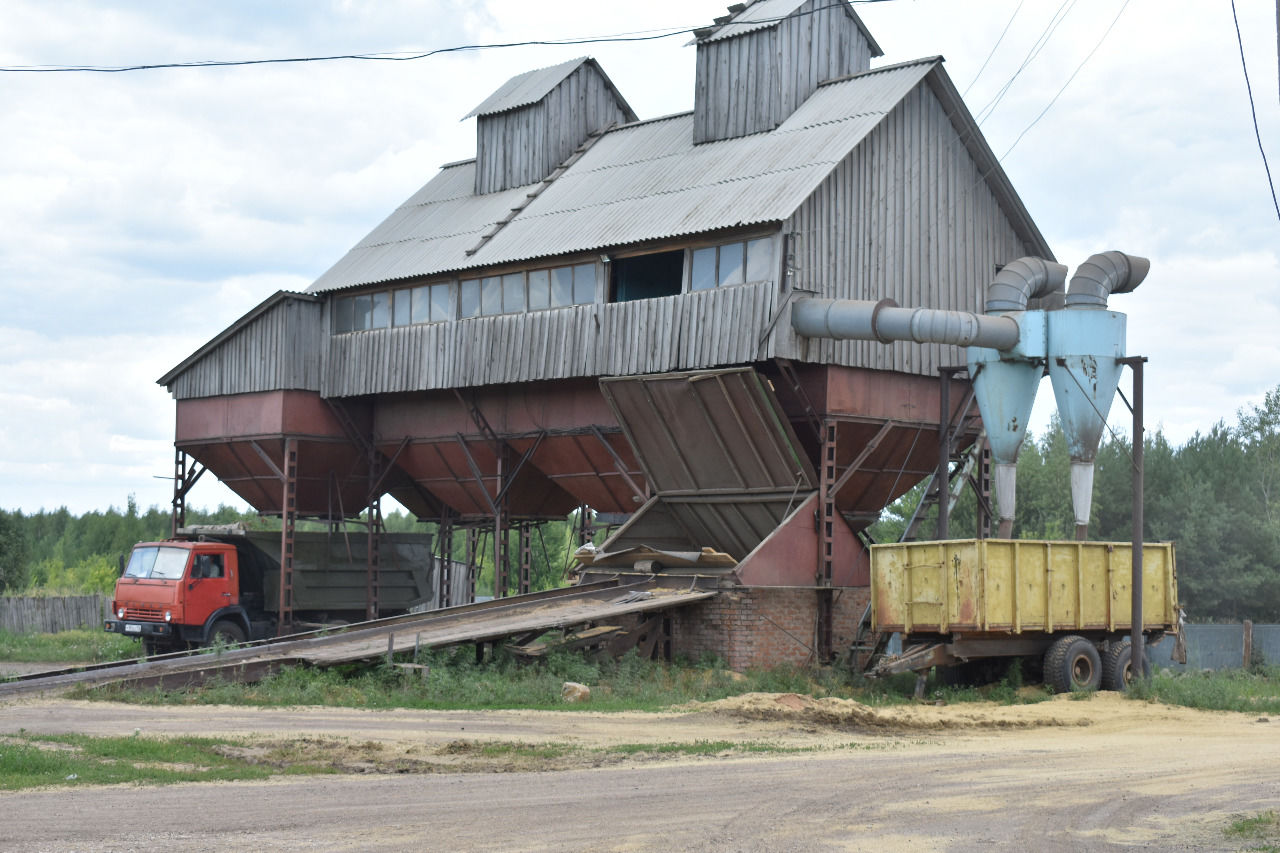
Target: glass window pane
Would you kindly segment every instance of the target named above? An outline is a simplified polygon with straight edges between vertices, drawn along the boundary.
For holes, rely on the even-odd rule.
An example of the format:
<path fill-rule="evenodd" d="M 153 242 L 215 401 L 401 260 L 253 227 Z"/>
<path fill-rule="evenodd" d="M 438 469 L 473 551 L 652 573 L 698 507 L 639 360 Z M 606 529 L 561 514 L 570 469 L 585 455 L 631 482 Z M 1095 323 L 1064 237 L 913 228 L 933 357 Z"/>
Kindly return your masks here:
<path fill-rule="evenodd" d="M 525 306 L 524 273 L 514 273 L 502 276 L 502 309 L 504 313 L 513 313 L 524 312 Z"/>
<path fill-rule="evenodd" d="M 461 318 L 475 317 L 479 314 L 480 304 L 480 283 L 478 279 L 470 279 L 460 281 L 460 307 L 459 314 Z"/>
<path fill-rule="evenodd" d="M 544 309 L 550 307 L 550 270 L 532 270 L 528 275 L 528 306 L 530 310 Z"/>
<path fill-rule="evenodd" d="M 372 320 L 372 328 L 387 328 L 390 324 L 390 293 L 387 291 L 380 291 L 372 294 L 373 303 Z"/>
<path fill-rule="evenodd" d="M 743 282 L 743 268 L 745 243 L 732 243 L 719 247 L 718 285 L 725 285 L 739 284 Z"/>
<path fill-rule="evenodd" d="M 334 303 L 334 328 L 336 333 L 340 333 L 352 331 L 353 327 L 354 301 L 351 296 L 337 298 Z"/>
<path fill-rule="evenodd" d="M 393 325 L 398 326 L 405 326 L 411 324 L 411 303 L 412 291 L 408 289 L 392 291 Z"/>
<path fill-rule="evenodd" d="M 439 322 L 454 319 L 454 309 L 451 285 L 446 283 L 431 286 L 431 307 L 430 318 L 432 322 Z"/>
<path fill-rule="evenodd" d="M 708 289 L 716 285 L 716 251 L 715 247 L 708 247 L 694 250 L 692 254 L 690 289 L 694 291 Z"/>
<path fill-rule="evenodd" d="M 353 329 L 358 330 L 365 330 L 371 328 L 372 300 L 370 294 L 362 294 L 355 297 L 355 305 L 353 325 Z"/>
<path fill-rule="evenodd" d="M 596 289 L 596 264 L 582 264 L 574 267 L 574 304 L 588 304 L 595 301 Z"/>
<path fill-rule="evenodd" d="M 746 280 L 752 282 L 773 280 L 776 275 L 773 262 L 773 238 L 762 238 L 749 241 L 747 245 Z"/>
<path fill-rule="evenodd" d="M 412 289 L 412 303 L 411 322 L 415 324 L 429 322 L 430 318 L 428 293 L 429 289 L 426 285 Z"/>
<path fill-rule="evenodd" d="M 573 300 L 573 276 L 571 267 L 559 267 L 551 270 L 552 283 L 551 296 L 551 305 L 554 307 L 570 305 Z"/>
<path fill-rule="evenodd" d="M 496 276 L 482 278 L 481 289 L 481 314 L 488 316 L 502 313 L 502 294 L 501 279 Z"/>

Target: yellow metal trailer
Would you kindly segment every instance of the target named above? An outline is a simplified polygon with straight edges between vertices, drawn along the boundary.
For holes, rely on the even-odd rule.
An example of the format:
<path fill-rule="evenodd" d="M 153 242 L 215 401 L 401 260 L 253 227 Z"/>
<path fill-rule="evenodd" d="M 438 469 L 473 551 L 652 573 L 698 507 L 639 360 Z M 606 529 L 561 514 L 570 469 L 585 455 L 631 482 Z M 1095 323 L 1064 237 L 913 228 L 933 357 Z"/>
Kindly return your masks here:
<path fill-rule="evenodd" d="M 1046 681 L 1059 689 L 1100 686 L 1122 689 L 1129 680 L 1127 636 L 1131 628 L 1132 547 L 1130 543 L 1077 542 L 985 539 L 873 545 L 871 549 L 872 630 L 882 633 L 901 632 L 904 639 L 904 654 L 880 662 L 876 671 L 881 674 L 994 658 L 1043 656 Z M 1149 641 L 1177 631 L 1180 622 L 1174 549 L 1171 543 L 1150 543 L 1143 546 L 1142 629 Z"/>

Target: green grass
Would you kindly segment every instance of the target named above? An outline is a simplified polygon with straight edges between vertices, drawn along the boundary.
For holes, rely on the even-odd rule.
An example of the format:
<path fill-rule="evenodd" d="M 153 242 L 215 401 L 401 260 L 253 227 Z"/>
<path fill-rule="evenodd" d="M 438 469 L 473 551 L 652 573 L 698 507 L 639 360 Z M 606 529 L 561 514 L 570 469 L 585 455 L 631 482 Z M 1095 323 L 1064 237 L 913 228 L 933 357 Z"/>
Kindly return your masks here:
<path fill-rule="evenodd" d="M 162 739 L 138 737 L 92 737 L 81 735 L 40 736 L 20 732 L 0 739 L 0 790 L 17 790 L 44 786 L 67 787 L 123 783 L 144 784 L 166 784 L 195 781 L 263 779 L 283 771 L 223 754 L 223 750 L 238 743 L 229 740 L 193 737 Z M 312 767 L 302 766 L 282 772 L 323 772 Z"/>
<path fill-rule="evenodd" d="M 1208 710 L 1219 710 L 1280 715 L 1280 667 L 1261 667 L 1252 671 L 1236 670 L 1207 673 L 1195 672 L 1176 673 L 1168 670 L 1157 672 L 1149 683 L 1138 682 L 1133 685 L 1128 694 L 1133 699 Z"/>
<path fill-rule="evenodd" d="M 1280 814 L 1272 808 L 1252 816 L 1238 816 L 1224 831 L 1224 835 L 1229 838 L 1263 842 L 1259 845 L 1243 848 L 1250 851 L 1261 851 L 1261 853 L 1278 853 L 1280 849 Z"/>
<path fill-rule="evenodd" d="M 59 663 L 77 663 L 98 662 L 134 658 L 142 656 L 142 648 L 139 640 L 105 632 L 101 630 L 79 629 L 52 633 L 16 633 L 0 630 L 0 660 L 16 662 Z"/>

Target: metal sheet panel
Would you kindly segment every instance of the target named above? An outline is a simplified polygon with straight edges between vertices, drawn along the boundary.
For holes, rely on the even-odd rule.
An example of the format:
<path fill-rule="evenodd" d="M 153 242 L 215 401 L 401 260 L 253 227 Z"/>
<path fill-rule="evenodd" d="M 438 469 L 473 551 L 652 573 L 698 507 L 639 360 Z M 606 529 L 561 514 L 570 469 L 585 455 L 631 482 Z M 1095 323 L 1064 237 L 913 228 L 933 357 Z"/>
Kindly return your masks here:
<path fill-rule="evenodd" d="M 989 540 L 954 540 L 871 546 L 872 626 L 877 631 L 944 633 L 955 631 L 1049 632 L 1065 630 L 1129 630 L 1131 617 L 1131 543 Z M 1178 617 L 1177 592 L 1173 545 L 1166 543 L 1148 543 L 1143 546 L 1143 624 L 1148 628 L 1174 627 Z"/>
<path fill-rule="evenodd" d="M 701 43 L 717 41 L 776 26 L 780 23 L 780 19 L 800 10 L 808 11 L 817 8 L 830 8 L 829 0 L 820 0 L 820 6 L 812 0 L 758 0 L 736 15 L 727 23 L 719 27 L 711 34 L 698 41 Z M 846 4 L 840 4 L 847 16 L 853 19 L 857 26 L 872 48 L 874 57 L 884 54 L 852 7 Z"/>
<path fill-rule="evenodd" d="M 644 376 L 603 378 L 600 385 L 634 449 L 648 480 L 660 495 L 718 493 L 743 496 L 753 493 L 789 493 L 811 491 L 817 476 L 768 384 L 753 368 L 735 368 Z"/>
<path fill-rule="evenodd" d="M 553 88 L 582 64 L 591 61 L 588 57 L 580 57 L 553 66 L 529 71 L 512 77 L 463 118 L 490 115 L 532 104 L 542 99 Z"/>

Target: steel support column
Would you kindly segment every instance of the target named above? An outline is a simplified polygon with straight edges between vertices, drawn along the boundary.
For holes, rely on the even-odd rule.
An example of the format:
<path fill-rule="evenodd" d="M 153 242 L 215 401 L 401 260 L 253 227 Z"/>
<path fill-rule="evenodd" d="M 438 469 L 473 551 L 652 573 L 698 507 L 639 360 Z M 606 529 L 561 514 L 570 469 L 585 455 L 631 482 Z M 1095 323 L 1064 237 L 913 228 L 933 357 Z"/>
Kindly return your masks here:
<path fill-rule="evenodd" d="M 532 556 L 532 549 L 531 545 L 533 522 L 524 521 L 519 526 L 519 578 L 518 593 L 522 595 L 531 592 Z"/>
<path fill-rule="evenodd" d="M 476 597 L 476 587 L 478 571 L 477 566 L 480 549 L 480 529 L 475 527 L 468 527 L 466 531 L 466 545 L 465 558 L 468 576 L 469 599 L 467 603 L 475 602 Z"/>
<path fill-rule="evenodd" d="M 1144 485 L 1144 457 L 1143 370 L 1147 357 L 1128 357 L 1119 361 L 1130 367 L 1133 376 L 1132 401 L 1132 514 L 1131 617 L 1131 647 L 1130 666 L 1133 679 L 1145 679 L 1145 653 L 1143 604 Z"/>
<path fill-rule="evenodd" d="M 829 663 L 833 657 L 833 592 L 832 588 L 835 532 L 837 516 L 833 486 L 837 478 L 837 454 L 838 424 L 833 420 L 825 419 L 822 424 L 822 439 L 819 476 L 819 503 L 820 509 L 817 578 L 817 650 L 820 663 Z"/>
<path fill-rule="evenodd" d="M 443 608 L 452 606 L 455 602 L 452 601 L 453 563 L 452 558 L 453 520 L 451 514 L 445 513 L 441 517 L 438 523 L 435 550 L 439 553 L 440 567 L 439 578 L 438 607 Z"/>
<path fill-rule="evenodd" d="M 171 535 L 176 536 L 178 529 L 185 526 L 186 498 L 188 493 L 206 469 L 181 449 L 175 448 L 174 481 L 174 490 L 172 502 L 171 525 Z"/>
<path fill-rule="evenodd" d="M 367 534 L 366 555 L 367 559 L 366 586 L 366 617 L 371 620 L 378 618 L 380 611 L 380 543 L 383 530 L 383 524 L 379 497 L 372 500 L 367 509 Z"/>
<path fill-rule="evenodd" d="M 289 437 L 284 441 L 284 467 L 282 479 L 283 491 L 281 507 L 282 511 L 281 553 L 277 637 L 293 633 L 293 569 L 295 528 L 297 519 L 297 484 L 298 452 L 296 439 Z"/>

